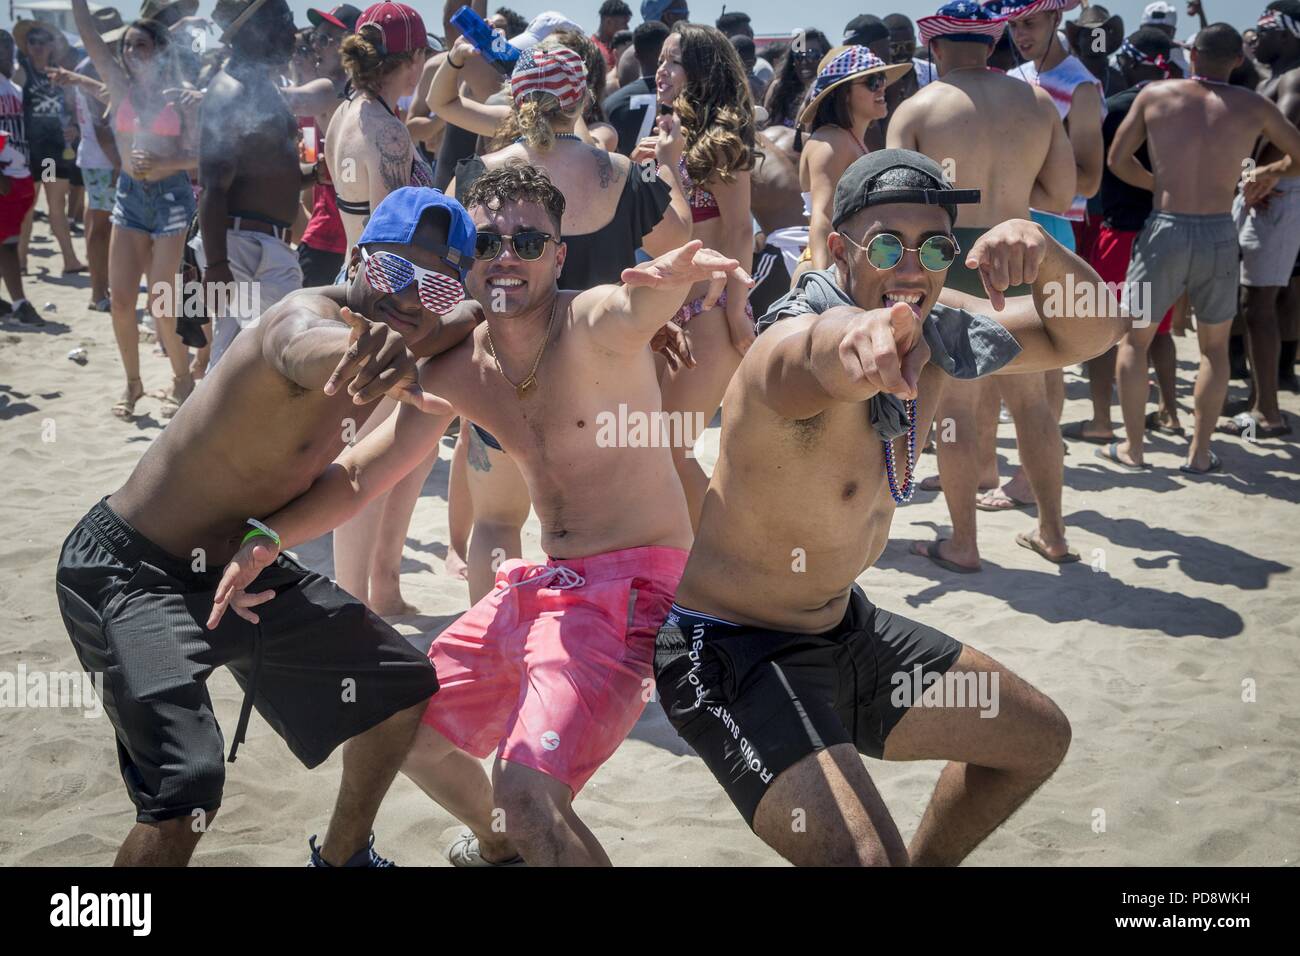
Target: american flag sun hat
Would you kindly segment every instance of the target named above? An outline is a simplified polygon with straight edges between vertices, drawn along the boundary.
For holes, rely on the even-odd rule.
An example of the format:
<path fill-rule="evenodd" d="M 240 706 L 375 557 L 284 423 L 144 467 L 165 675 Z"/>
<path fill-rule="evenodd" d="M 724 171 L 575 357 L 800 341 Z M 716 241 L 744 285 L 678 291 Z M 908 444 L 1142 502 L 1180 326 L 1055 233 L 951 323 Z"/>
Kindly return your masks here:
<path fill-rule="evenodd" d="M 811 122 L 824 99 L 841 85 L 874 73 L 884 73 L 888 86 L 913 69 L 911 63 L 887 64 L 864 46 L 850 45 L 834 47 L 820 61 L 817 75 L 810 88 L 810 99 L 799 114 L 798 124 L 806 129 Z"/>
<path fill-rule="evenodd" d="M 957 0 L 941 7 L 935 15 L 919 18 L 917 24 L 921 44 L 927 46 L 936 38 L 960 38 L 985 39 L 992 45 L 1003 36 L 1006 22 L 972 0 Z"/>

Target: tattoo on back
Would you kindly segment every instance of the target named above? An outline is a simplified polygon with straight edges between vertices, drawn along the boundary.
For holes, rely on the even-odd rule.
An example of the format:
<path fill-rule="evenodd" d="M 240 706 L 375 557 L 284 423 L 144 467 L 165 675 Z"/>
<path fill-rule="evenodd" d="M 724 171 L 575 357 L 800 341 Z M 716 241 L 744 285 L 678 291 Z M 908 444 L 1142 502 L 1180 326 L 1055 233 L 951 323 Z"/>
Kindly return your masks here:
<path fill-rule="evenodd" d="M 404 126 L 395 120 L 391 123 L 385 123 L 379 133 L 376 144 L 380 157 L 380 175 L 386 190 L 391 192 L 410 184 L 411 172 L 411 140 Z"/>

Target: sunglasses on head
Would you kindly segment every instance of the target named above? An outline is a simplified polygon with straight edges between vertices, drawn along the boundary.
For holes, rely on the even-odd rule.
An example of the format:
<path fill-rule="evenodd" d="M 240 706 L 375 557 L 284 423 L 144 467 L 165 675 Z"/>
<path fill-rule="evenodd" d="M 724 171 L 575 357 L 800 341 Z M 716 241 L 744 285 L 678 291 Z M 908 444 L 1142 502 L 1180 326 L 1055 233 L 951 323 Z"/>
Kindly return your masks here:
<path fill-rule="evenodd" d="M 906 247 L 899 236 L 888 233 L 878 233 L 865 246 L 848 236 L 844 235 L 853 245 L 866 252 L 868 262 L 877 270 L 890 270 L 897 266 L 906 251 L 916 252 L 923 267 L 930 272 L 943 272 L 951 266 L 961 249 L 952 237 L 944 235 L 931 236 L 916 248 Z"/>
<path fill-rule="evenodd" d="M 414 282 L 418 283 L 418 293 L 421 304 L 426 310 L 438 315 L 444 315 L 465 299 L 465 292 L 461 283 L 456 279 L 418 266 L 401 256 L 385 251 L 370 253 L 363 247 L 360 252 L 367 283 L 377 291 L 389 294 L 400 294 Z M 455 254 L 453 249 L 438 253 L 445 257 L 449 254 Z"/>
<path fill-rule="evenodd" d="M 475 259 L 482 261 L 490 261 L 496 259 L 501 253 L 506 241 L 510 242 L 514 252 L 521 260 L 534 261 L 542 257 L 547 241 L 557 241 L 547 233 L 536 230 L 522 230 L 511 236 L 490 232 L 478 231 L 476 240 Z"/>

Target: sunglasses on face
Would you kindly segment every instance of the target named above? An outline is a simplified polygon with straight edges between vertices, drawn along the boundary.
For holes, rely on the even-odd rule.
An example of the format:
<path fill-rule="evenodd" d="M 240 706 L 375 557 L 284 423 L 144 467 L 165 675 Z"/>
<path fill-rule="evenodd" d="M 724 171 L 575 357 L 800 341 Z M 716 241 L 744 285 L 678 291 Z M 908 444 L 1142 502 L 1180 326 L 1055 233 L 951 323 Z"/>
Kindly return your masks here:
<path fill-rule="evenodd" d="M 28 47 L 35 46 L 43 47 L 52 44 L 52 38 L 42 35 L 29 35 L 27 43 Z"/>
<path fill-rule="evenodd" d="M 543 255 L 547 241 L 557 241 L 547 233 L 535 230 L 523 230 L 510 236 L 490 232 L 478 231 L 475 249 L 475 259 L 482 261 L 490 261 L 496 259 L 501 253 L 506 241 L 510 242 L 514 252 L 520 259 L 527 261 L 535 261 Z"/>
<path fill-rule="evenodd" d="M 400 294 L 414 282 L 418 283 L 418 295 L 423 309 L 438 315 L 444 315 L 465 299 L 465 290 L 459 281 L 443 274 L 421 268 L 408 260 L 391 252 L 381 251 L 370 254 L 362 247 L 361 256 L 368 284 L 377 291 L 389 294 Z"/>
<path fill-rule="evenodd" d="M 321 33 L 314 33 L 310 36 L 309 41 L 312 46 L 316 48 L 325 48 L 337 45 L 340 39 L 327 33 L 319 32 Z"/>
<path fill-rule="evenodd" d="M 811 49 L 802 51 L 795 51 L 792 56 L 796 62 L 819 61 L 825 56 L 827 51 L 818 49 Z"/>
<path fill-rule="evenodd" d="M 944 235 L 931 236 L 915 248 L 906 247 L 898 236 L 890 233 L 879 233 L 864 246 L 846 235 L 846 239 L 858 248 L 866 252 L 868 262 L 876 269 L 885 271 L 895 268 L 902 259 L 905 252 L 917 252 L 922 266 L 928 271 L 939 272 L 947 270 L 952 264 L 960 250 L 956 242 L 952 237 Z"/>
<path fill-rule="evenodd" d="M 885 88 L 886 82 L 886 76 L 882 73 L 877 73 L 866 77 L 858 82 L 872 92 L 877 92 Z"/>

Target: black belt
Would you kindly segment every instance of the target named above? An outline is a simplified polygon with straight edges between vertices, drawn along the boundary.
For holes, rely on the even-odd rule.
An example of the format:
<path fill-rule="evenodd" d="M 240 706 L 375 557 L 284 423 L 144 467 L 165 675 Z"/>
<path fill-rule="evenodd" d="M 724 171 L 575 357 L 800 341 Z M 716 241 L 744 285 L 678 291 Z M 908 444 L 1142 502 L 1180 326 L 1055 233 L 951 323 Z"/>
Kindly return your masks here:
<path fill-rule="evenodd" d="M 273 223 L 263 220 L 244 216 L 229 216 L 227 220 L 227 229 L 237 231 L 251 231 L 271 235 L 286 243 L 289 241 L 292 230 L 292 226 Z"/>

